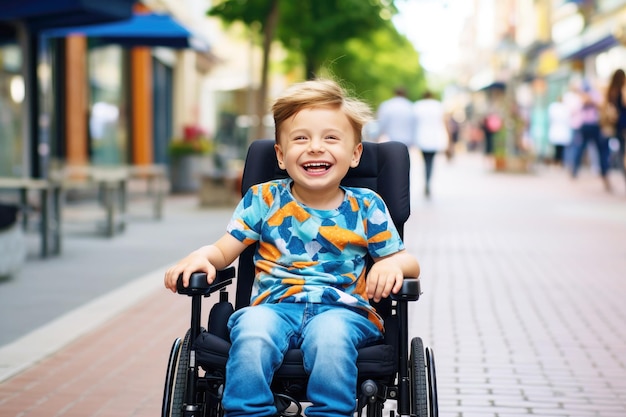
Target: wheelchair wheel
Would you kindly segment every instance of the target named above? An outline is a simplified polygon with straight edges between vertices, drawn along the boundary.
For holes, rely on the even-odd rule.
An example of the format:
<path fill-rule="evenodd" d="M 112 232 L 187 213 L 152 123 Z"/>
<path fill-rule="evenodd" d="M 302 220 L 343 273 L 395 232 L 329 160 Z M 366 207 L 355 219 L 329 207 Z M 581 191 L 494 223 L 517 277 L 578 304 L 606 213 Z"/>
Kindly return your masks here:
<path fill-rule="evenodd" d="M 175 340 L 170 354 L 165 384 L 162 408 L 162 417 L 182 417 L 183 410 L 182 410 L 187 381 L 186 375 L 189 364 L 189 347 L 190 331 L 187 331 L 183 341 L 179 337 Z"/>
<path fill-rule="evenodd" d="M 428 417 L 428 399 L 427 378 L 425 357 L 423 343 L 420 337 L 416 337 L 411 340 L 410 361 L 411 403 L 411 414 L 417 417 Z"/>

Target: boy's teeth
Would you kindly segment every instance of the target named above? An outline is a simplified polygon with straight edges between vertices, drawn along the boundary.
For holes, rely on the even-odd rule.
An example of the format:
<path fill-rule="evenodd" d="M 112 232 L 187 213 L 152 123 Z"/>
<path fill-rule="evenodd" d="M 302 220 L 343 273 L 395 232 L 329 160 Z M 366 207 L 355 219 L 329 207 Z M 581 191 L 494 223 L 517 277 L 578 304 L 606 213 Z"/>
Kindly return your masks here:
<path fill-rule="evenodd" d="M 329 164 L 323 163 L 311 163 L 309 164 L 305 164 L 305 169 L 327 169 L 329 166 Z"/>

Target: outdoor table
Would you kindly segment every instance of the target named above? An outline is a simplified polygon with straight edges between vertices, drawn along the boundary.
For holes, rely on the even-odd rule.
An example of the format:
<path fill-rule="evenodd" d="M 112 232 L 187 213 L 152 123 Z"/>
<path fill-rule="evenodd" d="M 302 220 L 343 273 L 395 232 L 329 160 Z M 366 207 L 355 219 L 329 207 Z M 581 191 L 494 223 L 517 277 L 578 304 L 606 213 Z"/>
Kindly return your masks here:
<path fill-rule="evenodd" d="M 89 187 L 96 187 L 100 193 L 101 201 L 105 210 L 104 231 L 105 235 L 109 237 L 114 236 L 117 230 L 125 230 L 126 195 L 126 186 L 129 176 L 128 170 L 124 167 L 114 166 L 109 167 L 87 166 L 67 166 L 62 169 L 51 174 L 54 182 L 58 183 L 63 190 L 79 189 Z"/>
<path fill-rule="evenodd" d="M 153 197 L 153 215 L 155 219 L 160 220 L 162 217 L 167 175 L 167 170 L 164 165 L 154 164 L 149 165 L 133 165 L 127 167 L 130 179 L 142 179 L 147 181 L 148 185 L 148 193 Z"/>
<path fill-rule="evenodd" d="M 43 179 L 23 177 L 0 177 L 0 190 L 9 191 L 15 191 L 19 193 L 19 203 L 22 214 L 22 224 L 25 231 L 28 227 L 28 197 L 29 191 L 37 191 L 40 210 L 40 225 L 39 229 L 41 244 L 41 256 L 45 258 L 52 254 L 59 254 L 61 250 L 61 202 L 61 188 L 59 184 Z"/>

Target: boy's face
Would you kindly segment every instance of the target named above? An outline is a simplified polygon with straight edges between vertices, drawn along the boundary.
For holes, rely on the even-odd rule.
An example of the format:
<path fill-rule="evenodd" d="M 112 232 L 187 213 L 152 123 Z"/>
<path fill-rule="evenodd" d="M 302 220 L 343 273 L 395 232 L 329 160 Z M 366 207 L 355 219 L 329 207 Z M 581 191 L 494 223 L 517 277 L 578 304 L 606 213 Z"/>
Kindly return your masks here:
<path fill-rule="evenodd" d="M 279 140 L 275 147 L 280 168 L 286 169 L 299 191 L 327 191 L 337 188 L 350 167 L 358 166 L 362 151 L 362 144 L 357 141 L 353 128 L 347 117 L 341 110 L 328 107 L 302 109 L 282 124 L 279 134 Z"/>

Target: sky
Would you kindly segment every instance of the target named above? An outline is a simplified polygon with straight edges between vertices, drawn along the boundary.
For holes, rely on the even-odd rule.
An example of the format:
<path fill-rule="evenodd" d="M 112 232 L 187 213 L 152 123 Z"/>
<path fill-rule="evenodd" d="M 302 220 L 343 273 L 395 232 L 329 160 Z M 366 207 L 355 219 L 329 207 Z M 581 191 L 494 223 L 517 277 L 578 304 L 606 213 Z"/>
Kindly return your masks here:
<path fill-rule="evenodd" d="M 458 39 L 466 16 L 472 12 L 472 1 L 466 0 L 399 0 L 395 2 L 400 13 L 393 18 L 394 23 L 399 32 L 403 33 L 415 46 L 420 54 L 420 63 L 426 71 L 434 73 L 440 72 L 454 62 L 455 57 L 459 55 L 459 44 Z"/>

